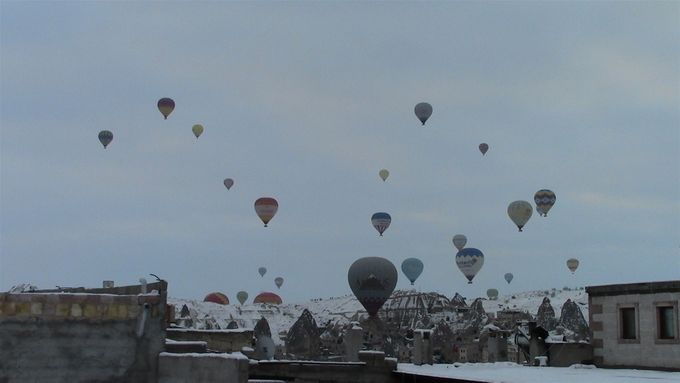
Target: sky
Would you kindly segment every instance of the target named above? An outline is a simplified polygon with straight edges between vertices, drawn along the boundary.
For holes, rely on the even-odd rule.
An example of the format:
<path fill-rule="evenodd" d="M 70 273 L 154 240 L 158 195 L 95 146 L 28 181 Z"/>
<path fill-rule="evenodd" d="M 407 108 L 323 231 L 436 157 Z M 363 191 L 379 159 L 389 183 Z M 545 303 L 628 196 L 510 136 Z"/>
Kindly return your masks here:
<path fill-rule="evenodd" d="M 168 281 L 171 296 L 199 299 L 211 291 L 221 291 L 234 300 L 237 291 L 277 291 L 286 302 L 349 294 L 346 272 L 354 260 L 371 255 L 387 258 L 399 269 L 404 258 L 417 257 L 426 265 L 414 288 L 475 297 L 495 286 L 502 294 L 545 288 L 680 279 L 680 2 L 1 2 L 0 10 L 0 292 L 24 282 L 43 288 L 58 286 L 100 286 L 102 280 L 114 280 L 117 285 L 133 284 L 153 272 Z M 546 218 L 534 214 L 521 234 L 505 213 L 512 200 L 532 201 L 535 191 L 546 188 L 555 191 L 558 200 Z M 485 254 L 485 264 L 470 286 L 456 266 L 452 236 L 460 233 Z M 253 201 L 264 196 L 277 198 L 280 210 L 266 229 L 254 213 Z M 370 223 L 371 214 L 383 211 L 392 215 L 392 224 L 381 238 Z M 414 115 L 414 104 L 429 101 L 435 112 L 423 128 Z M 155 107 L 159 98 L 172 97 L 177 106 L 166 121 Z M 97 139 L 99 130 L 112 130 L 114 140 L 105 150 Z M 582 262 L 573 276 L 564 263 L 573 256 Z M 190 129 L 197 122 L 206 128 L 198 140 Z M 386 183 L 377 174 L 383 167 L 391 171 Z M 236 181 L 230 191 L 221 184 L 228 176 Z M 484 157 L 477 148 L 482 141 L 491 147 Z M 509 286 L 502 277 L 507 271 L 516 277 Z M 279 291 L 273 282 L 278 275 L 286 280 Z M 410 287 L 401 274 L 396 288 Z M 256 271 L 261 265 L 269 270 L 263 278 Z"/>

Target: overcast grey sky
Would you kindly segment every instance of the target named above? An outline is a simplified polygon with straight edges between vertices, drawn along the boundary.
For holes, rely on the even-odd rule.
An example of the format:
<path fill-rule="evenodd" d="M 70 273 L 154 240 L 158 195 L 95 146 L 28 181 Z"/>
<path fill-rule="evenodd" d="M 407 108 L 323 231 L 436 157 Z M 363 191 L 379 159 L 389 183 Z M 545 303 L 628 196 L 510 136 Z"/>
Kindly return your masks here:
<path fill-rule="evenodd" d="M 237 291 L 277 290 L 272 279 L 283 276 L 282 299 L 292 301 L 350 293 L 345 271 L 356 258 L 383 255 L 399 266 L 406 257 L 418 257 L 426 264 L 416 288 L 476 296 L 495 286 L 503 293 L 542 288 L 680 278 L 680 2 L 321 2 L 1 2 L 1 86 L 0 291 L 26 281 L 42 287 L 83 285 L 96 287 L 106 278 L 126 285 L 151 272 L 169 280 L 172 296 L 198 299 L 210 291 L 223 291 L 233 300 Z M 532 201 L 535 190 L 552 188 L 558 200 L 546 219 L 535 214 L 521 234 L 508 218 L 505 207 L 516 199 Z M 470 286 L 455 265 L 451 236 L 466 233 L 469 245 L 485 252 L 485 265 Z M 252 205 L 261 196 L 276 197 L 281 207 L 268 228 L 263 228 Z M 392 214 L 392 226 L 380 238 L 369 220 L 379 210 Z M 413 114 L 414 104 L 429 101 L 435 111 L 424 128 Z M 173 97 L 177 106 L 166 122 L 155 107 L 159 97 Z M 98 142 L 97 132 L 111 129 L 115 139 L 106 151 Z M 571 256 L 582 261 L 573 277 L 564 263 Z M 190 130 L 196 122 L 206 130 L 197 141 Z M 235 186 L 228 192 L 221 183 L 225 177 L 235 178 Z M 487 141 L 491 149 L 483 158 L 476 146 Z M 382 167 L 392 172 L 385 184 L 377 176 Z M 515 280 L 507 286 L 503 273 L 514 272 Z M 260 265 L 270 270 L 263 279 L 256 271 Z M 397 288 L 406 288 L 409 282 L 401 275 Z"/>

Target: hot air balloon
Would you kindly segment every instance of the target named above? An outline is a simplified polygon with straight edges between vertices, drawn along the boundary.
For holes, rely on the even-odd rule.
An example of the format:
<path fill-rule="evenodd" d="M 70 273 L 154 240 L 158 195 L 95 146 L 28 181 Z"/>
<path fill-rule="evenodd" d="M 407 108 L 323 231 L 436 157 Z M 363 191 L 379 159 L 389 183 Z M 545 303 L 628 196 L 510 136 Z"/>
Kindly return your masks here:
<path fill-rule="evenodd" d="M 570 258 L 566 263 L 570 271 L 574 274 L 579 265 L 580 261 L 574 258 Z"/>
<path fill-rule="evenodd" d="M 196 124 L 192 126 L 192 131 L 196 138 L 197 138 L 202 134 L 204 130 L 203 126 L 199 124 Z"/>
<path fill-rule="evenodd" d="M 530 203 L 526 201 L 515 201 L 510 203 L 507 209 L 507 212 L 512 221 L 516 224 L 520 232 L 524 230 L 521 230 L 528 221 L 532 215 L 533 209 Z"/>
<path fill-rule="evenodd" d="M 104 147 L 105 148 L 110 144 L 113 139 L 113 133 L 107 130 L 103 130 L 99 132 L 98 136 L 99 140 Z"/>
<path fill-rule="evenodd" d="M 416 280 L 422 272 L 424 267 L 422 261 L 416 258 L 408 258 L 402 262 L 401 267 L 402 271 L 413 285 Z"/>
<path fill-rule="evenodd" d="M 240 303 L 242 305 L 244 304 L 248 297 L 248 293 L 245 291 L 239 291 L 237 294 L 237 299 Z"/>
<path fill-rule="evenodd" d="M 277 294 L 270 292 L 263 292 L 259 294 L 254 298 L 253 303 L 258 303 L 277 304 L 277 305 L 282 303 L 282 299 Z"/>
<path fill-rule="evenodd" d="M 274 280 L 277 287 L 278 288 L 280 289 L 284 281 L 284 279 L 282 277 L 278 277 Z"/>
<path fill-rule="evenodd" d="M 467 242 L 467 239 L 465 235 L 460 234 L 456 234 L 453 238 L 453 243 L 454 245 L 459 251 L 462 250 Z"/>
<path fill-rule="evenodd" d="M 210 302 L 223 305 L 228 305 L 229 301 L 228 297 L 224 294 L 219 292 L 214 292 L 205 296 L 204 301 L 205 302 Z"/>
<path fill-rule="evenodd" d="M 379 232 L 380 236 L 383 236 L 383 232 L 390 226 L 391 220 L 391 216 L 387 213 L 379 212 L 372 215 L 371 221 L 376 230 Z"/>
<path fill-rule="evenodd" d="M 267 270 L 265 267 L 259 267 L 258 270 L 258 272 L 261 276 L 262 277 L 266 274 Z"/>
<path fill-rule="evenodd" d="M 491 300 L 496 300 L 499 294 L 499 292 L 497 289 L 493 288 L 487 290 L 487 297 Z"/>
<path fill-rule="evenodd" d="M 541 189 L 535 193 L 534 198 L 535 203 L 537 212 L 545 217 L 546 217 L 548 212 L 555 203 L 556 201 L 556 197 L 555 193 L 550 190 L 546 189 Z"/>
<path fill-rule="evenodd" d="M 165 119 L 171 114 L 175 107 L 175 103 L 172 99 L 168 98 L 162 98 L 158 101 L 157 105 L 160 112 L 161 112 Z"/>
<path fill-rule="evenodd" d="M 348 271 L 348 281 L 351 289 L 359 301 L 364 307 L 370 316 L 375 316 L 384 303 L 390 296 L 396 285 L 398 277 L 397 269 L 389 260 L 379 257 L 365 257 L 357 260 L 351 265 Z"/>
<path fill-rule="evenodd" d="M 508 284 L 510 284 L 514 277 L 512 273 L 506 273 L 504 276 L 504 277 Z"/>
<path fill-rule="evenodd" d="M 254 205 L 256 213 L 262 221 L 267 228 L 269 221 L 273 218 L 276 213 L 278 209 L 278 202 L 273 198 L 264 197 L 256 200 Z"/>
<path fill-rule="evenodd" d="M 234 184 L 234 180 L 230 178 L 225 178 L 223 182 L 224 186 L 229 190 Z"/>
<path fill-rule="evenodd" d="M 424 127 L 425 123 L 429 118 L 432 114 L 433 109 L 431 105 L 430 104 L 425 102 L 421 102 L 416 105 L 414 109 L 415 113 L 417 117 L 421 122 Z"/>
<path fill-rule="evenodd" d="M 483 265 L 484 261 L 484 257 L 483 253 L 479 250 L 475 248 L 465 248 L 456 254 L 456 263 L 458 267 L 468 280 L 468 284 L 472 284 L 472 280 L 479 271 Z"/>
<path fill-rule="evenodd" d="M 389 176 L 389 171 L 386 169 L 381 169 L 379 172 L 380 179 L 381 178 L 384 182 Z"/>
<path fill-rule="evenodd" d="M 485 143 L 481 143 L 479 146 L 479 149 L 482 154 L 485 155 L 485 154 L 488 150 L 489 149 L 489 145 Z"/>

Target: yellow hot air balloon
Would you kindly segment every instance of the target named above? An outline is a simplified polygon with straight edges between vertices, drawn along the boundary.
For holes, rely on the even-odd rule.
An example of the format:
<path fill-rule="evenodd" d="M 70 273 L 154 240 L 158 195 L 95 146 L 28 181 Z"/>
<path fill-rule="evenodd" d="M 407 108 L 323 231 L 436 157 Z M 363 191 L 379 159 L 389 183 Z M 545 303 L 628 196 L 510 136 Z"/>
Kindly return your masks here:
<path fill-rule="evenodd" d="M 579 265 L 580 261 L 574 258 L 570 258 L 566 263 L 570 271 L 574 274 Z"/>
<path fill-rule="evenodd" d="M 389 171 L 386 169 L 381 169 L 379 172 L 380 179 L 381 178 L 384 182 L 389 176 Z"/>
<path fill-rule="evenodd" d="M 532 205 L 526 201 L 515 201 L 510 203 L 507 209 L 507 212 L 512 221 L 516 224 L 520 232 L 524 226 L 528 221 L 532 215 L 533 211 Z"/>
<path fill-rule="evenodd" d="M 196 138 L 197 138 L 202 134 L 204 130 L 203 126 L 199 124 L 196 124 L 192 126 L 192 131 Z"/>

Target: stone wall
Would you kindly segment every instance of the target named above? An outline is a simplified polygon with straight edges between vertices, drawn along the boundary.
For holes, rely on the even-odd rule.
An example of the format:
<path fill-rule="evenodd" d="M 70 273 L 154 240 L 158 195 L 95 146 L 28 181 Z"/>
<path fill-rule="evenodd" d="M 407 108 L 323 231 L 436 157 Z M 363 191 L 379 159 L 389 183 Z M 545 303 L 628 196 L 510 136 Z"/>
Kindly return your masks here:
<path fill-rule="evenodd" d="M 395 372 L 397 367 L 397 361 L 393 358 L 385 358 L 384 352 L 372 351 L 360 351 L 358 355 L 359 362 L 328 362 L 306 361 L 260 361 L 250 365 L 250 379 L 278 379 L 286 381 L 309 383 L 322 383 L 326 382 L 341 383 L 394 383 L 398 382 Z"/>
<path fill-rule="evenodd" d="M 159 383 L 215 383 L 219 382 L 230 383 L 244 383 L 248 382 L 248 371 L 249 359 L 241 354 L 214 354 L 210 353 L 188 354 L 176 354 L 164 352 L 159 355 Z"/>
<path fill-rule="evenodd" d="M 168 328 L 166 338 L 178 341 L 203 341 L 207 342 L 207 348 L 213 351 L 228 352 L 239 352 L 244 347 L 252 347 L 253 337 L 253 330 L 238 329 L 230 330 L 203 330 L 176 328 Z"/>
<path fill-rule="evenodd" d="M 669 282 L 657 283 L 605 286 L 588 287 L 589 297 L 589 316 L 590 328 L 592 332 L 593 358 L 596 364 L 600 366 L 634 367 L 680 369 L 680 341 L 678 337 L 678 313 L 677 309 L 680 298 L 680 291 L 663 292 L 662 287 L 667 288 L 669 284 L 676 287 L 680 285 L 680 280 L 673 283 Z M 670 341 L 657 339 L 657 307 L 659 303 L 674 304 L 676 308 L 675 313 L 676 338 Z M 636 308 L 637 322 L 637 340 L 626 340 L 620 339 L 619 316 L 619 309 L 623 306 Z"/>
<path fill-rule="evenodd" d="M 56 382 L 156 382 L 158 354 L 163 350 L 165 335 L 165 294 L 126 295 L 76 293 L 26 293 L 14 294 L 2 293 L 0 297 L 0 382 L 52 381 Z"/>

